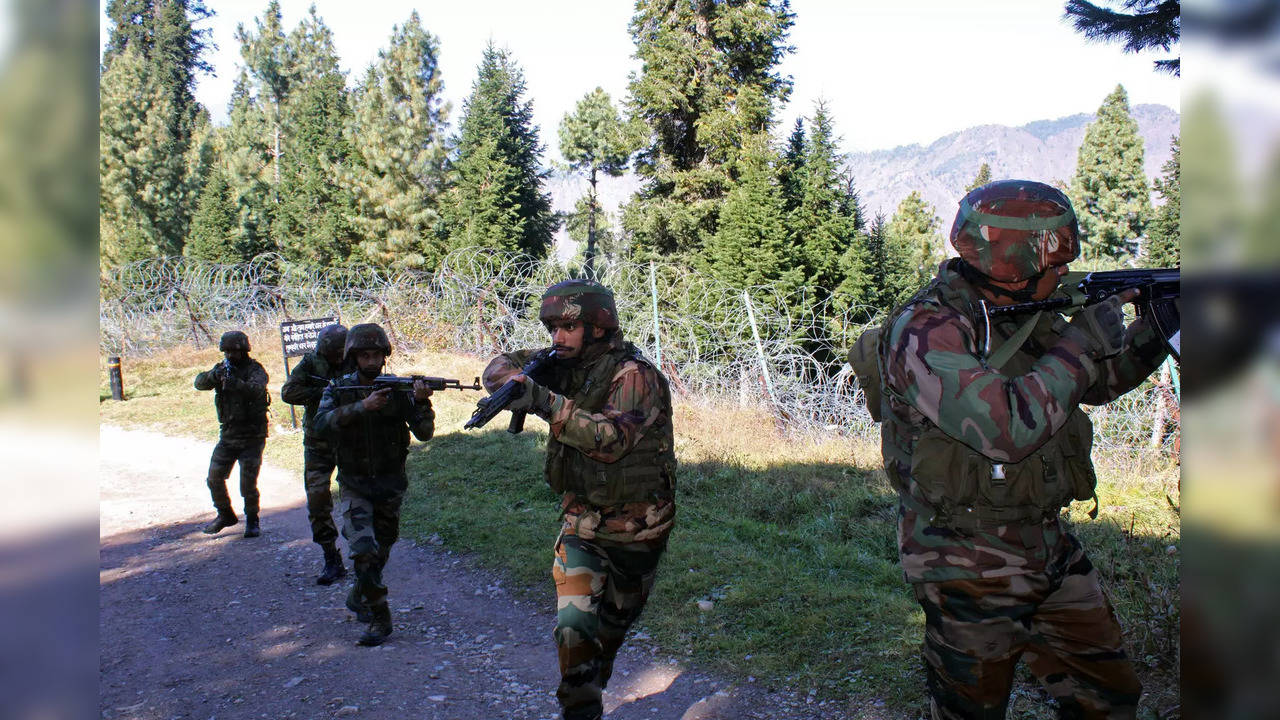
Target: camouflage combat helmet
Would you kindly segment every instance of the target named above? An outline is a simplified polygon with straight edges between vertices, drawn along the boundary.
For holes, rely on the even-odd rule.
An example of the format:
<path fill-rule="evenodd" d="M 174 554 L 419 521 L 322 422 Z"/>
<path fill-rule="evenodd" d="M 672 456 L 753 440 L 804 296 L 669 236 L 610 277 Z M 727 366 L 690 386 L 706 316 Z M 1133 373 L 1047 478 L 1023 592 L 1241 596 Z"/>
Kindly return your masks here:
<path fill-rule="evenodd" d="M 243 331 L 233 330 L 224 333 L 221 337 L 219 343 L 219 350 L 223 352 L 237 350 L 249 352 L 251 348 L 247 335 Z"/>
<path fill-rule="evenodd" d="M 369 349 L 379 349 L 389 356 L 392 350 L 388 337 L 385 332 L 378 324 L 372 323 L 355 324 L 347 333 L 343 357 L 348 360 L 353 352 Z"/>
<path fill-rule="evenodd" d="M 607 330 L 618 329 L 619 325 L 613 292 L 607 287 L 591 281 L 579 279 L 569 279 L 550 286 L 542 295 L 539 319 L 545 326 L 552 321 L 574 320 Z"/>
<path fill-rule="evenodd" d="M 345 355 L 345 344 L 349 329 L 340 324 L 334 324 L 325 327 L 318 333 L 315 351 L 318 355 L 326 357 L 337 351 L 342 351 Z"/>
<path fill-rule="evenodd" d="M 986 184 L 971 191 L 962 199 L 950 233 L 951 244 L 963 260 L 979 272 L 998 282 L 1019 282 L 1035 277 L 1051 267 L 1065 264 L 1075 259 L 1080 253 L 1078 224 L 1069 199 L 1061 191 L 1040 182 L 1021 180 L 1004 180 Z"/>

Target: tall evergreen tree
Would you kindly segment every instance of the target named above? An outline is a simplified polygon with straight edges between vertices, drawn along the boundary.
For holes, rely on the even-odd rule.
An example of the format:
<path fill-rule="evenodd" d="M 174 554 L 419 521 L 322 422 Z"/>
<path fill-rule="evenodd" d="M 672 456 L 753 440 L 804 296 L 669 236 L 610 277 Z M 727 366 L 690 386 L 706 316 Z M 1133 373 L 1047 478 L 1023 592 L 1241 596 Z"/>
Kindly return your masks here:
<path fill-rule="evenodd" d="M 209 262 L 224 263 L 234 263 L 243 260 L 243 254 L 236 246 L 239 235 L 239 211 L 226 176 L 220 168 L 216 168 L 211 174 L 203 189 L 193 217 L 191 234 L 183 250 L 184 256 Z"/>
<path fill-rule="evenodd" d="M 1089 125 L 1079 150 L 1076 172 L 1071 184 L 1070 194 L 1084 240 L 1083 255 L 1088 259 L 1110 258 L 1119 259 L 1134 252 L 1151 216 L 1150 192 L 1143 165 L 1143 144 L 1136 121 L 1130 116 L 1127 92 L 1119 84 L 1099 108 L 1095 121 Z"/>
<path fill-rule="evenodd" d="M 784 210 L 788 213 L 793 212 L 800 204 L 803 193 L 801 174 L 803 168 L 806 149 L 806 137 L 803 117 L 797 117 L 779 163 L 779 179 L 784 205 Z"/>
<path fill-rule="evenodd" d="M 579 101 L 573 113 L 566 113 L 559 128 L 561 154 L 574 172 L 586 172 L 590 186 L 587 207 L 587 228 L 585 262 L 588 274 L 592 274 L 593 260 L 596 249 L 596 217 L 599 212 L 597 182 L 599 172 L 614 177 L 620 176 L 629 164 L 631 155 L 637 148 L 639 139 L 620 118 L 610 96 L 602 88 L 598 87 Z"/>
<path fill-rule="evenodd" d="M 259 254 L 277 249 L 270 231 L 275 208 L 275 195 L 272 184 L 274 164 L 272 123 L 268 114 L 254 99 L 249 89 L 250 81 L 246 71 L 242 69 L 234 84 L 229 110 L 229 124 L 221 133 L 221 151 L 220 168 L 225 174 L 237 211 L 236 247 L 245 261 Z"/>
<path fill-rule="evenodd" d="M 199 72 L 213 72 L 202 56 L 208 48 L 208 29 L 196 30 L 193 24 L 214 14 L 199 0 L 108 0 L 105 10 L 111 27 L 103 57 L 103 78 L 126 53 L 133 54 L 127 73 L 143 73 L 148 93 L 164 95 L 164 101 L 139 102 L 142 98 L 104 97 L 104 102 L 122 102 L 122 107 L 102 108 L 108 117 L 119 114 L 124 104 L 154 116 L 138 120 L 151 130 L 147 142 L 159 142 L 166 156 L 158 159 L 154 153 L 146 153 L 166 167 L 138 167 L 135 174 L 149 176 L 150 196 L 126 200 L 139 213 L 151 208 L 164 213 L 163 217 L 153 217 L 146 223 L 157 236 L 144 243 L 124 242 L 140 253 L 145 245 L 160 253 L 179 253 L 186 238 L 195 201 L 207 176 L 209 160 L 203 140 L 207 135 L 207 114 L 194 97 L 195 78 Z M 103 248 L 105 257 L 115 251 L 112 245 L 123 229 L 104 216 L 107 243 Z M 179 159 L 185 160 L 184 171 L 175 175 L 169 165 Z M 118 185 L 111 192 L 124 192 L 124 186 Z M 118 142 L 129 143 L 129 138 L 118 138 Z M 133 230 L 126 232 L 138 240 Z"/>
<path fill-rule="evenodd" d="M 273 193 L 278 189 L 280 174 L 279 160 L 282 154 L 282 123 L 283 105 L 295 80 L 293 53 L 283 26 L 279 0 L 270 0 L 261 18 L 255 19 L 256 32 L 247 30 L 243 24 L 238 25 L 235 36 L 240 45 L 240 52 L 247 71 L 247 82 L 244 88 L 246 95 L 265 117 L 271 134 L 269 139 L 271 173 L 269 182 Z"/>
<path fill-rule="evenodd" d="M 99 204 L 102 261 L 107 267 L 145 258 L 180 253 L 184 239 L 186 214 L 181 208 L 187 201 L 186 162 L 181 141 L 172 134 L 168 121 L 172 113 L 172 98 L 149 73 L 145 59 L 138 51 L 128 48 L 119 54 L 101 79 L 99 163 L 100 171 Z"/>
<path fill-rule="evenodd" d="M 1180 223 L 1181 207 L 1180 176 L 1180 140 L 1176 135 L 1171 142 L 1171 158 L 1162 167 L 1162 177 L 1155 180 L 1155 188 L 1165 202 L 1156 210 L 1153 219 L 1148 228 L 1148 238 L 1144 250 L 1144 263 L 1159 267 L 1167 267 L 1180 265 L 1180 244 L 1181 240 Z"/>
<path fill-rule="evenodd" d="M 865 276 L 864 287 L 868 288 L 864 295 L 869 305 L 875 310 L 886 310 L 891 308 L 892 297 L 896 297 L 896 291 L 891 292 L 887 285 L 887 279 L 892 273 L 887 243 L 887 221 L 883 213 L 878 213 L 871 223 L 866 236 Z"/>
<path fill-rule="evenodd" d="M 591 220 L 592 198 L 588 195 L 584 195 L 575 202 L 574 211 L 565 217 L 564 225 L 568 238 L 579 245 L 573 265 L 585 267 L 589 231 L 594 227 L 596 257 L 603 257 L 611 261 L 625 258 L 629 254 L 624 239 L 617 231 L 613 216 L 595 204 L 594 226 Z"/>
<path fill-rule="evenodd" d="M 540 168 L 541 147 L 538 129 L 533 123 L 532 102 L 523 99 L 526 87 L 522 71 L 507 50 L 500 50 L 491 44 L 485 50 L 471 94 L 464 103 L 447 211 L 451 247 L 492 247 L 542 257 L 548 252 L 555 223 L 548 194 L 543 192 L 542 183 L 548 173 Z"/>
<path fill-rule="evenodd" d="M 819 102 L 809 123 L 810 129 L 803 146 L 803 162 L 795 174 L 800 193 L 799 204 L 788 216 L 790 243 L 804 272 L 805 282 L 815 289 L 815 300 L 821 302 L 839 288 L 841 307 L 865 302 L 860 280 L 865 270 L 865 247 L 858 231 L 860 221 L 852 187 L 842 173 L 833 126 L 824 103 Z"/>
<path fill-rule="evenodd" d="M 349 217 L 358 237 L 361 258 L 376 265 L 435 270 L 445 253 L 439 205 L 444 188 L 445 154 L 444 128 L 450 108 L 443 98 L 443 86 L 438 63 L 439 41 L 423 27 L 416 10 L 401 27 L 394 28 L 389 46 L 382 51 L 357 92 L 354 117 L 345 136 L 352 150 L 351 160 L 338 174 L 339 181 L 354 197 L 357 211 Z"/>
<path fill-rule="evenodd" d="M 623 222 L 639 248 L 658 253 L 698 250 L 716 232 L 720 209 L 734 180 L 733 167 L 746 137 L 770 130 L 775 103 L 785 102 L 791 88 L 791 81 L 776 72 L 777 65 L 791 48 L 783 43 L 794 20 L 787 0 L 744 0 L 727 3 L 713 0 L 638 0 L 630 28 L 643 69 L 630 80 L 630 114 L 646 124 L 650 141 L 636 159 L 637 172 L 647 183 L 625 208 Z"/>
<path fill-rule="evenodd" d="M 881 301 L 889 307 L 901 303 L 933 277 L 943 256 L 941 237 L 938 233 L 941 223 L 933 206 L 926 202 L 918 191 L 912 191 L 899 205 L 885 231 L 884 254 L 884 294 Z"/>
<path fill-rule="evenodd" d="M 988 163 L 983 162 L 978 171 L 974 179 L 965 189 L 967 193 L 992 181 L 991 169 Z"/>
<path fill-rule="evenodd" d="M 351 193 L 333 182 L 334 166 L 344 164 L 351 150 L 344 131 L 352 116 L 343 72 L 339 68 L 330 30 L 317 15 L 313 5 L 308 14 L 290 34 L 293 86 L 284 104 L 281 127 L 288 128 L 282 138 L 281 174 L 278 203 L 272 221 L 272 233 L 277 245 L 287 258 L 312 264 L 329 265 L 345 261 L 351 253 L 354 239 L 349 218 L 354 209 Z"/>
<path fill-rule="evenodd" d="M 739 178 L 726 197 L 716 234 L 709 238 L 696 261 L 706 272 L 732 288 L 743 289 L 756 286 L 770 286 L 775 291 L 785 294 L 795 290 L 804 282 L 804 268 L 792 261 L 782 198 L 775 171 L 777 156 L 770 146 L 768 134 L 760 133 L 746 139 L 746 145 L 736 161 L 735 174 Z"/>
<path fill-rule="evenodd" d="M 1072 21 L 1077 32 L 1084 34 L 1087 38 L 1106 41 L 1124 40 L 1124 51 L 1135 53 L 1154 48 L 1168 51 L 1180 38 L 1180 0 L 1123 0 L 1123 7 L 1130 13 L 1113 10 L 1086 0 L 1066 0 L 1065 15 Z M 1157 70 L 1180 76 L 1180 57 L 1154 61 Z"/>

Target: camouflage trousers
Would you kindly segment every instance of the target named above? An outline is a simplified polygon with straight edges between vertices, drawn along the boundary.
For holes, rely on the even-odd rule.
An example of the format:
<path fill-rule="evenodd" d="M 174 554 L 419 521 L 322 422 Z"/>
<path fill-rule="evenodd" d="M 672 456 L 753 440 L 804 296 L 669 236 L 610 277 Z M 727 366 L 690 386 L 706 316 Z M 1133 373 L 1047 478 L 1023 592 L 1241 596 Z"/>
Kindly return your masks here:
<path fill-rule="evenodd" d="M 1099 582 L 1097 572 L 1076 541 L 1072 550 L 1047 572 L 986 579 L 915 584 L 915 595 L 925 612 L 926 626 L 923 648 L 933 719 L 1004 719 L 1017 663 L 1023 657 L 1029 668 L 1059 704 L 1060 718 L 1134 718 L 1141 686 L 1124 648 L 1121 628 Z"/>
<path fill-rule="evenodd" d="M 382 579 L 382 572 L 389 558 L 391 548 L 398 538 L 402 493 L 373 499 L 343 486 L 340 490 L 340 507 L 343 518 L 342 535 L 347 540 L 349 551 L 354 567 L 354 585 L 357 595 L 372 608 L 385 604 L 388 590 Z"/>
<path fill-rule="evenodd" d="M 562 680 L 556 692 L 566 719 L 599 718 L 602 712 L 602 694 L 612 674 L 614 661 L 628 630 L 640 615 L 654 583 L 658 564 L 666 546 L 666 537 L 648 542 L 617 543 L 600 540 L 586 540 L 563 532 L 557 543 L 552 570 L 557 596 L 557 624 L 554 632 Z"/>
<path fill-rule="evenodd" d="M 240 484 L 240 493 L 244 501 L 244 511 L 246 515 L 257 516 L 259 509 L 259 495 L 257 480 L 261 465 L 263 451 L 265 444 L 265 438 L 233 440 L 223 438 L 219 441 L 212 452 L 207 479 L 207 483 L 214 506 L 221 513 L 233 514 L 226 483 L 230 475 L 234 464 L 239 462 Z"/>
<path fill-rule="evenodd" d="M 304 484 L 307 501 L 307 510 L 313 541 L 323 546 L 333 544 L 338 536 L 338 532 L 333 516 L 334 506 L 331 489 L 332 474 L 336 466 L 336 462 L 331 452 L 304 445 Z"/>

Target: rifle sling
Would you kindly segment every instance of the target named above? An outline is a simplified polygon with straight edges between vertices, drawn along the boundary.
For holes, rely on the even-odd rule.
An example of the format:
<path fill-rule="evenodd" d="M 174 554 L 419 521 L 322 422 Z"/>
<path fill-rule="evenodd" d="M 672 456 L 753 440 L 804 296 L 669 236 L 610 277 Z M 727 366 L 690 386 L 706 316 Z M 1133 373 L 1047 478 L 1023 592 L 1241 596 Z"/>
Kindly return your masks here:
<path fill-rule="evenodd" d="M 998 371 L 1002 370 L 1004 366 L 1022 346 L 1035 328 L 1043 314 L 1043 311 L 1038 311 L 1021 326 L 994 352 L 987 358 L 988 366 Z"/>

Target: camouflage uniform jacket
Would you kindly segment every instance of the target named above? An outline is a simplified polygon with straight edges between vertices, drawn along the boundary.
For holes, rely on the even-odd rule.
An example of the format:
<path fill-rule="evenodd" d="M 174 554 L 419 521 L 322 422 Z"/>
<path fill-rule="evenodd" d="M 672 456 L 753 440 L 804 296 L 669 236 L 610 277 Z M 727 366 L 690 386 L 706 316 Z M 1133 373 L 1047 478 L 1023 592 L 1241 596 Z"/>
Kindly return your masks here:
<path fill-rule="evenodd" d="M 1064 332 L 1065 320 L 1056 313 L 1044 313 L 1026 341 L 1001 368 L 990 367 L 983 352 L 986 320 L 978 304 L 979 293 L 952 268 L 954 260 L 943 263 L 937 278 L 888 321 L 879 349 L 884 391 L 882 399 L 882 448 L 886 471 L 900 498 L 898 535 L 901 562 L 908 583 L 996 577 L 1038 572 L 1070 546 L 1057 511 L 1072 500 L 1092 498 L 1095 478 L 1090 457 L 1092 426 L 1078 404 L 1104 404 L 1139 385 L 1162 361 L 1166 352 L 1157 332 L 1141 319 L 1129 325 L 1121 354 L 1096 363 Z M 1030 316 L 990 317 L 991 351 L 997 350 Z"/>
<path fill-rule="evenodd" d="M 430 400 L 416 402 L 409 393 L 392 392 L 386 405 L 378 411 L 364 411 L 361 401 L 369 395 L 366 389 L 341 389 L 366 384 L 357 371 L 337 378 L 325 388 L 312 423 L 315 432 L 321 433 L 334 449 L 338 468 L 337 479 L 340 486 L 372 499 L 388 497 L 406 491 L 408 482 L 405 467 L 411 431 L 421 441 L 430 440 L 434 430 L 434 413 Z"/>
<path fill-rule="evenodd" d="M 551 411 L 546 417 L 549 423 L 547 482 L 562 493 L 565 532 L 587 539 L 597 538 L 618 542 L 639 542 L 663 538 L 671 529 L 674 518 L 675 465 L 670 391 L 663 375 L 618 333 L 611 342 L 586 346 L 580 359 L 555 363 L 548 376 L 532 378 L 551 390 Z M 628 468 L 653 476 L 646 499 L 620 503 L 596 502 L 579 492 L 557 488 L 560 473 L 580 471 L 582 467 L 595 467 L 603 477 Z M 483 382 L 490 391 L 496 390 L 538 350 L 524 350 L 495 357 L 484 372 Z M 608 377 L 607 392 L 590 392 L 591 377 Z"/>
<path fill-rule="evenodd" d="M 292 405 L 301 405 L 305 407 L 303 420 L 304 436 L 304 445 L 322 450 L 328 446 L 323 433 L 317 431 L 313 424 L 324 390 L 330 381 L 340 376 L 340 368 L 332 366 L 324 357 L 315 352 L 308 352 L 290 372 L 288 379 L 281 388 L 281 400 Z"/>
<path fill-rule="evenodd" d="M 246 358 L 243 362 L 231 365 L 231 375 L 222 385 L 215 379 L 223 363 L 219 363 L 209 370 L 198 374 L 194 381 L 194 387 L 200 391 L 215 390 L 215 404 L 222 439 L 236 441 L 261 439 L 267 436 L 267 410 L 270 400 L 267 388 L 269 377 L 262 365 L 251 358 Z"/>

